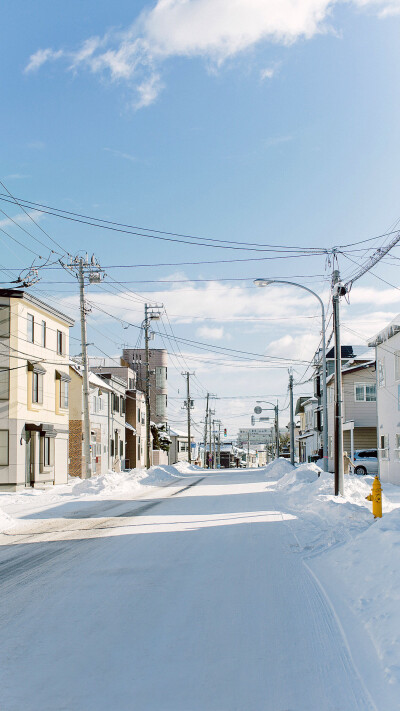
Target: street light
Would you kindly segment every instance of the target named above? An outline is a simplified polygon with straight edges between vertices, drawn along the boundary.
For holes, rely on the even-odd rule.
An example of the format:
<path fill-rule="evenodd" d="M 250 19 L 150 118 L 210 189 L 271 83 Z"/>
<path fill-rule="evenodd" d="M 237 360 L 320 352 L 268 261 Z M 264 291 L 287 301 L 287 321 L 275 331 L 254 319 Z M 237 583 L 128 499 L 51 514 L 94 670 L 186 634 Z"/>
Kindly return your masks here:
<path fill-rule="evenodd" d="M 257 403 L 262 403 L 267 404 L 271 406 L 270 408 L 262 408 L 257 405 L 254 409 L 254 414 L 260 415 L 263 410 L 273 409 L 275 414 L 275 418 L 276 440 L 276 457 L 279 458 L 279 444 L 280 446 L 279 439 L 279 408 L 278 401 L 276 405 L 269 401 L 257 400 Z"/>
<path fill-rule="evenodd" d="M 321 308 L 322 322 L 322 362 L 323 402 L 323 467 L 324 471 L 328 471 L 328 428 L 327 395 L 326 378 L 327 374 L 326 361 L 325 317 L 325 310 L 323 302 L 319 295 L 309 288 L 301 284 L 285 280 L 267 279 L 260 278 L 253 281 L 255 285 L 261 287 L 266 287 L 272 284 L 282 284 L 297 287 L 306 291 L 315 297 L 319 302 Z"/>

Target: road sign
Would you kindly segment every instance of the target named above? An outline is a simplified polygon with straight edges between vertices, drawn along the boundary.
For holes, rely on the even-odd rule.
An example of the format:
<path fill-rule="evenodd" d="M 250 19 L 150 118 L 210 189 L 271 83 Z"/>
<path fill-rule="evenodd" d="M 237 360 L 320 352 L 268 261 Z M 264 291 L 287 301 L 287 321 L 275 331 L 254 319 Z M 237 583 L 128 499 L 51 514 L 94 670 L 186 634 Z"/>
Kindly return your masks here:
<path fill-rule="evenodd" d="M 262 413 L 262 408 L 260 406 L 256 406 L 254 409 L 254 413 L 258 415 Z"/>

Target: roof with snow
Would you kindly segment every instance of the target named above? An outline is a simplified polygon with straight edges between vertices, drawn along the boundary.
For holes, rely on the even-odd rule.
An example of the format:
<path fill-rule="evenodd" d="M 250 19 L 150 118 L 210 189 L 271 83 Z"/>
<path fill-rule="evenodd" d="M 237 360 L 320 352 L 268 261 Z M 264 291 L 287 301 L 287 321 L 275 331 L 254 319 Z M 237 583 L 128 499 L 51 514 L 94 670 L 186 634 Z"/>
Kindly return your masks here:
<path fill-rule="evenodd" d="M 390 339 L 400 331 L 400 314 L 398 314 L 388 325 L 368 342 L 368 346 L 373 347 L 378 345 Z"/>

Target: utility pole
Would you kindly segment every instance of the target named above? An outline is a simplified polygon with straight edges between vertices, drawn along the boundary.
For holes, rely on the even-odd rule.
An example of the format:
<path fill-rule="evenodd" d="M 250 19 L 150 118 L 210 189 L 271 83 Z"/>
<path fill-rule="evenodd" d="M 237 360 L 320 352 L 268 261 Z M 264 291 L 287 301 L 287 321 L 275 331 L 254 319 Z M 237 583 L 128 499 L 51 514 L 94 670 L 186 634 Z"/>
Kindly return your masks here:
<path fill-rule="evenodd" d="M 206 409 L 205 418 L 204 439 L 204 468 L 207 468 L 208 464 L 207 459 L 207 428 L 208 424 L 209 408 L 209 393 L 207 393 L 206 398 Z"/>
<path fill-rule="evenodd" d="M 149 350 L 150 332 L 151 320 L 159 320 L 161 310 L 164 306 L 160 305 L 151 306 L 145 302 L 144 308 L 145 316 L 143 324 L 145 339 L 145 390 L 146 412 L 146 467 L 148 470 L 151 466 L 151 415 L 150 380 L 150 373 Z"/>
<path fill-rule="evenodd" d="M 276 458 L 279 458 L 280 452 L 279 430 L 279 409 L 278 400 L 275 409 L 275 416 L 276 436 Z"/>
<path fill-rule="evenodd" d="M 291 463 L 293 466 L 295 462 L 294 451 L 294 418 L 293 395 L 293 375 L 291 369 L 289 372 L 289 383 L 290 405 L 290 457 Z"/>
<path fill-rule="evenodd" d="M 212 448 L 212 427 L 211 416 L 215 414 L 215 410 L 209 409 L 209 448 L 211 463 L 210 461 L 211 467 L 209 468 L 213 468 L 214 463 L 213 459 Z"/>
<path fill-rule="evenodd" d="M 342 408 L 342 383 L 341 360 L 340 322 L 339 305 L 339 300 L 341 293 L 344 288 L 340 282 L 339 270 L 334 270 L 333 275 L 333 293 L 332 297 L 333 307 L 333 320 L 335 352 L 335 411 L 334 444 L 335 454 L 334 458 L 335 480 L 335 496 L 344 494 L 344 472 L 343 449 L 343 431 Z"/>
<path fill-rule="evenodd" d="M 250 434 L 248 431 L 247 438 L 247 461 L 249 467 L 250 455 Z"/>
<path fill-rule="evenodd" d="M 218 425 L 218 445 L 217 464 L 217 468 L 220 469 L 220 451 L 221 439 L 220 441 L 221 435 L 221 423 L 219 420 Z"/>
<path fill-rule="evenodd" d="M 92 470 L 90 446 L 91 431 L 90 426 L 89 403 L 89 375 L 88 368 L 87 345 L 86 313 L 84 289 L 84 263 L 83 258 L 79 259 L 78 273 L 80 292 L 80 309 L 81 331 L 81 340 L 83 372 L 83 404 L 84 436 L 83 443 L 84 449 L 85 471 L 85 478 L 90 478 L 92 474 Z"/>
<path fill-rule="evenodd" d="M 188 463 L 191 464 L 191 417 L 190 413 L 192 406 L 193 408 L 192 402 L 190 398 L 190 375 L 194 375 L 194 373 L 185 372 L 181 374 L 186 377 L 187 383 L 187 399 L 185 405 L 187 409 L 187 425 L 188 447 Z"/>
<path fill-rule="evenodd" d="M 69 263 L 65 264 L 60 260 L 60 264 L 64 269 L 69 270 L 74 273 L 79 283 L 80 303 L 81 339 L 81 345 L 83 396 L 83 418 L 84 422 L 83 437 L 84 463 L 85 461 L 84 478 L 90 478 L 92 473 L 90 442 L 90 436 L 91 430 L 90 425 L 89 402 L 89 373 L 87 349 L 87 339 L 86 316 L 90 309 L 86 306 L 85 299 L 85 279 L 90 283 L 101 283 L 104 273 L 94 255 L 93 254 L 89 262 L 87 253 L 84 258 L 76 256 L 70 259 Z"/>
<path fill-rule="evenodd" d="M 213 468 L 216 468 L 216 430 L 215 428 L 216 422 L 217 421 L 213 420 Z"/>

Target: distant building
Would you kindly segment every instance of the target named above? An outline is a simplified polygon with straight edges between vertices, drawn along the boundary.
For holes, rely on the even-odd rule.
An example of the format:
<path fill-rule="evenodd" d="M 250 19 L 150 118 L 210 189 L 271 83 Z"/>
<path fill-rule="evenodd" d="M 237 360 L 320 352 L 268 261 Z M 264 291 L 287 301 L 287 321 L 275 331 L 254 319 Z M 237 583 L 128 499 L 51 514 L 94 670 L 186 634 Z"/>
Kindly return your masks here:
<path fill-rule="evenodd" d="M 156 424 L 167 424 L 168 418 L 167 412 L 168 398 L 167 378 L 168 376 L 168 352 L 164 349 L 149 349 L 150 377 L 150 418 Z M 137 388 L 143 392 L 146 391 L 146 359 L 145 349 L 125 348 L 123 351 L 123 361 L 137 373 Z"/>
<path fill-rule="evenodd" d="M 171 442 L 168 457 L 168 463 L 172 465 L 180 461 L 188 461 L 188 447 L 189 449 L 187 431 L 186 433 L 169 428 L 168 432 Z M 193 463 L 196 457 L 196 450 L 194 445 L 192 448 L 192 454 L 191 458 Z M 191 444 L 195 445 L 195 440 L 193 436 L 191 439 Z"/>
<path fill-rule="evenodd" d="M 67 482 L 69 421 L 69 329 L 75 322 L 60 311 L 23 290 L 0 289 L 0 487 L 14 489 L 26 486 L 42 486 L 49 483 L 56 484 Z"/>
<path fill-rule="evenodd" d="M 308 462 L 312 461 L 312 457 L 318 457 L 318 435 L 315 429 L 316 411 L 318 402 L 317 398 L 301 396 L 297 401 L 295 412 L 300 418 L 300 426 L 297 437 L 298 453 L 298 458 L 300 462 Z"/>

